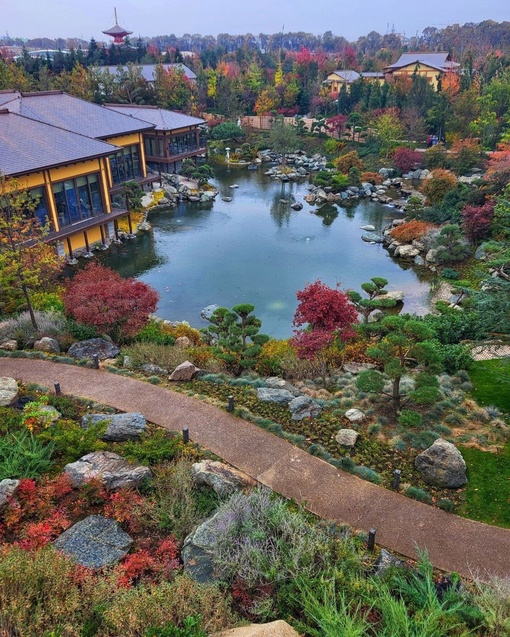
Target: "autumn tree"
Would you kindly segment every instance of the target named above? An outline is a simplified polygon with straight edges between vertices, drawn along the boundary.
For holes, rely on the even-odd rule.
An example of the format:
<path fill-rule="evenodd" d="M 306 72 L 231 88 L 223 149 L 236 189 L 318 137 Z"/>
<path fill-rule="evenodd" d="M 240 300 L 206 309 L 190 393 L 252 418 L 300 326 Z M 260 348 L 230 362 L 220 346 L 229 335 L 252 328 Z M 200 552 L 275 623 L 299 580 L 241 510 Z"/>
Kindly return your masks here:
<path fill-rule="evenodd" d="M 278 117 L 274 121 L 269 133 L 269 142 L 271 149 L 282 155 L 282 164 L 285 165 L 286 154 L 296 150 L 299 146 L 299 140 L 296 127 L 291 124 L 286 124 L 283 117 Z"/>
<path fill-rule="evenodd" d="M 330 132 L 339 139 L 344 132 L 348 117 L 342 114 L 339 114 L 326 120 L 326 126 L 329 132 Z"/>
<path fill-rule="evenodd" d="M 471 242 L 475 242 L 486 239 L 490 236 L 495 204 L 493 200 L 488 200 L 482 206 L 470 205 L 465 205 L 461 212 L 462 220 L 462 226 L 465 234 Z"/>
<path fill-rule="evenodd" d="M 58 257 L 54 248 L 45 242 L 49 228 L 36 215 L 39 198 L 33 198 L 28 190 L 23 188 L 18 180 L 7 178 L 0 174 L 0 277 L 3 309 L 19 309 L 24 303 L 28 309 L 34 329 L 38 329 L 31 296 L 33 292 L 49 289 L 63 266 L 62 260 Z"/>
<path fill-rule="evenodd" d="M 123 341 L 136 335 L 149 320 L 149 316 L 156 308 L 159 297 L 158 293 L 148 285 L 133 278 L 124 279 L 117 273 L 96 263 L 91 263 L 68 283 L 65 290 L 63 300 L 67 314 L 75 318 L 78 322 L 96 327 L 99 331 L 107 334 L 117 341 Z"/>
<path fill-rule="evenodd" d="M 339 289 L 339 283 L 335 288 L 331 288 L 318 280 L 296 293 L 299 303 L 294 316 L 293 325 L 297 327 L 306 326 L 306 328 L 295 330 L 295 336 L 290 340 L 297 349 L 300 358 L 312 359 L 316 353 L 328 346 L 337 338 L 341 340 L 346 340 L 354 335 L 353 324 L 357 322 L 357 311 L 347 295 Z"/>
<path fill-rule="evenodd" d="M 380 142 L 386 158 L 388 157 L 390 151 L 402 138 L 404 130 L 397 108 L 391 108 L 378 115 L 370 122 L 374 135 Z"/>
<path fill-rule="evenodd" d="M 426 197 L 426 205 L 437 205 L 442 202 L 447 192 L 455 188 L 457 184 L 457 178 L 452 172 L 445 169 L 437 169 L 432 171 L 431 178 L 426 180 L 421 189 L 421 190 Z"/>
<path fill-rule="evenodd" d="M 194 98 L 195 91 L 194 87 L 181 69 L 172 68 L 166 69 L 161 64 L 156 66 L 154 87 L 156 94 L 157 105 L 163 108 L 173 110 L 191 110 Z"/>
<path fill-rule="evenodd" d="M 255 103 L 254 109 L 257 115 L 259 116 L 261 125 L 262 127 L 262 116 L 266 115 L 277 108 L 278 104 L 278 95 L 276 91 L 273 87 L 270 87 L 262 90 Z"/>
<path fill-rule="evenodd" d="M 368 282 L 362 283 L 361 287 L 368 296 L 367 298 L 362 297 L 358 292 L 352 290 L 347 292 L 349 298 L 357 310 L 363 317 L 364 323 L 368 323 L 370 315 L 376 310 L 381 310 L 395 307 L 397 303 L 393 298 L 384 298 L 387 293 L 384 289 L 387 285 L 388 281 L 381 277 L 374 277 Z"/>
<path fill-rule="evenodd" d="M 422 165 L 423 160 L 422 153 L 401 146 L 396 148 L 393 152 L 393 160 L 396 166 L 401 173 L 407 173 L 416 169 Z"/>

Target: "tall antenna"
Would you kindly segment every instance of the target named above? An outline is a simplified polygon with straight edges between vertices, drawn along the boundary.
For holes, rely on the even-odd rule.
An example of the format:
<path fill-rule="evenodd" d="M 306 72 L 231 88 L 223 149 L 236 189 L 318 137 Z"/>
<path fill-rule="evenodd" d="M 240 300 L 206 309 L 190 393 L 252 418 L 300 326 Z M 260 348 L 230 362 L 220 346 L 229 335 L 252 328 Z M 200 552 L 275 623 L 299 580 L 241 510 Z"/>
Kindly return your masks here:
<path fill-rule="evenodd" d="M 116 7 L 114 7 L 115 23 L 117 25 L 118 25 L 118 21 Z"/>

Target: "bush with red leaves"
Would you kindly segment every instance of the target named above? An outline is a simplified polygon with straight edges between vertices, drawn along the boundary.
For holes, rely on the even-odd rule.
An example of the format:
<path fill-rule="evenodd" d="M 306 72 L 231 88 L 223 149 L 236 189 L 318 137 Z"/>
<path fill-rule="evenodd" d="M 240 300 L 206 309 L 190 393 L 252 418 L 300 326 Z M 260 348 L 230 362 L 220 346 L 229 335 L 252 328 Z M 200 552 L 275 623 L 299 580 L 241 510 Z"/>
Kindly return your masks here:
<path fill-rule="evenodd" d="M 122 341 L 137 334 L 144 325 L 148 322 L 150 314 L 155 310 L 159 297 L 158 293 L 148 285 L 132 278 L 124 279 L 117 273 L 96 263 L 91 263 L 67 284 L 63 299 L 66 312 L 75 318 L 78 322 L 96 327 L 100 332 L 107 334 L 115 340 Z"/>
<path fill-rule="evenodd" d="M 490 200 L 481 206 L 466 205 L 462 210 L 461 214 L 463 219 L 462 224 L 463 229 L 468 239 L 472 242 L 485 239 L 490 236 L 492 223 L 494 212 L 495 202 Z"/>
<path fill-rule="evenodd" d="M 393 161 L 400 172 L 407 173 L 415 170 L 423 165 L 423 154 L 405 147 L 397 147 L 393 153 Z"/>
<path fill-rule="evenodd" d="M 339 289 L 339 284 L 334 290 L 318 280 L 308 285 L 296 295 L 299 302 L 294 318 L 293 325 L 298 326 L 307 325 L 306 329 L 296 330 L 291 342 L 297 349 L 299 358 L 312 359 L 316 353 L 331 344 L 336 336 L 345 341 L 356 333 L 352 326 L 357 320 L 357 312 L 346 294 Z"/>

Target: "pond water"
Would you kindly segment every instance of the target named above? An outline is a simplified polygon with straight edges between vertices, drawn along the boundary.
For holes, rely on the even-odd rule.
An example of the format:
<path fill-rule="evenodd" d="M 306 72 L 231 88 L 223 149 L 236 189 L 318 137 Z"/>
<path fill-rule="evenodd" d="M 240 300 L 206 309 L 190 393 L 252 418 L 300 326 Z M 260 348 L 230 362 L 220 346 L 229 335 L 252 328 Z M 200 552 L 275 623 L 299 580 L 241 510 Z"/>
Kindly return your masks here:
<path fill-rule="evenodd" d="M 279 339 L 292 336 L 292 322 L 297 303 L 295 293 L 318 278 L 331 287 L 339 282 L 342 288 L 360 289 L 360 283 L 380 275 L 389 281 L 388 289 L 405 291 L 405 312 L 424 314 L 429 310 L 430 273 L 414 270 L 407 265 L 392 259 L 381 245 L 370 245 L 361 240 L 361 226 L 371 224 L 380 232 L 391 219 L 402 215 L 391 208 L 362 199 L 346 207 L 327 205 L 317 211 L 306 203 L 301 211 L 293 211 L 289 205 L 294 201 L 301 201 L 307 192 L 307 182 L 282 184 L 265 176 L 262 170 L 216 168 L 215 186 L 221 191 L 214 204 L 181 203 L 176 209 L 152 213 L 149 217 L 153 230 L 119 246 L 113 246 L 98 258 L 124 276 L 134 276 L 155 288 L 161 295 L 156 314 L 170 320 L 185 320 L 195 327 L 203 327 L 208 323 L 200 318 L 200 310 L 211 303 L 229 307 L 241 303 L 252 303 L 256 314 L 262 321 L 262 332 Z M 233 198 L 231 202 L 223 202 L 221 196 Z"/>

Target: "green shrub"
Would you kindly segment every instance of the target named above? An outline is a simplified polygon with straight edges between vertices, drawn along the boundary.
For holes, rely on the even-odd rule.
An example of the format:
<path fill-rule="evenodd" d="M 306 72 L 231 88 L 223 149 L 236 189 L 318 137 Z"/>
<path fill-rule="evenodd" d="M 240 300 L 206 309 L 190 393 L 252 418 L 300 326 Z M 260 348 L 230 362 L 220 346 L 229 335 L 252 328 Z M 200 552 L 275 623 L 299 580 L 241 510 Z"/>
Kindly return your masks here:
<path fill-rule="evenodd" d="M 423 489 L 417 487 L 409 486 L 405 491 L 406 496 L 424 503 L 428 504 L 432 504 L 432 497 L 428 492 Z"/>
<path fill-rule="evenodd" d="M 414 428 L 422 426 L 423 418 L 420 413 L 410 410 L 402 410 L 398 417 L 398 424 L 404 427 L 409 428 Z"/>
<path fill-rule="evenodd" d="M 201 628 L 201 620 L 200 616 L 192 616 L 185 618 L 185 619 L 181 628 L 172 623 L 168 623 L 164 626 L 160 627 L 150 627 L 146 632 L 145 637 L 207 637 L 207 633 Z"/>
<path fill-rule="evenodd" d="M 453 503 L 450 499 L 446 498 L 440 498 L 437 502 L 437 506 L 445 511 L 450 513 L 454 511 L 454 507 L 455 508 Z"/>
<path fill-rule="evenodd" d="M 90 325 L 86 325 L 78 322 L 72 318 L 68 318 L 66 322 L 66 328 L 69 333 L 78 341 L 87 340 L 98 337 L 99 334 L 96 328 Z"/>
<path fill-rule="evenodd" d="M 380 484 L 382 481 L 381 476 L 377 472 L 373 470 L 368 467 L 362 466 L 356 466 L 352 471 L 352 473 L 364 480 L 371 482 L 375 484 Z"/>
<path fill-rule="evenodd" d="M 28 431 L 21 431 L 14 433 L 10 433 L 0 439 L 0 480 L 8 478 L 14 479 L 19 478 L 35 478 L 47 472 L 51 469 L 52 463 L 51 459 L 54 451 L 54 443 L 45 444 Z"/>
<path fill-rule="evenodd" d="M 6 407 L 0 407 L 0 435 L 4 435 L 11 432 L 17 431 L 23 427 L 22 420 L 22 416 L 20 411 L 12 408 Z"/>
<path fill-rule="evenodd" d="M 128 441 L 121 444 L 121 455 L 132 461 L 140 463 L 144 465 L 152 465 L 173 459 L 179 454 L 182 449 L 182 443 L 180 437 L 162 429 L 158 429 L 152 433 L 147 433 L 142 436 L 140 440 L 134 441 Z"/>
<path fill-rule="evenodd" d="M 135 340 L 143 342 L 150 342 L 162 345 L 173 345 L 175 342 L 175 338 L 170 334 L 163 323 L 151 319 L 138 333 L 135 338 Z"/>
<path fill-rule="evenodd" d="M 107 450 L 108 446 L 101 438 L 106 429 L 106 423 L 99 423 L 90 426 L 85 430 L 78 423 L 71 420 L 59 420 L 55 424 L 39 433 L 37 438 L 42 441 L 51 442 L 61 465 L 73 462 L 90 452 Z"/>

